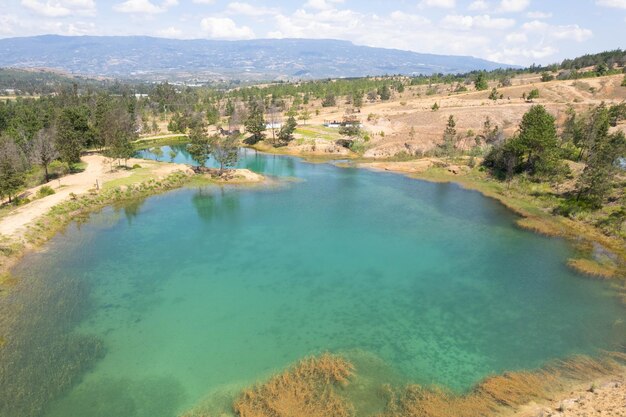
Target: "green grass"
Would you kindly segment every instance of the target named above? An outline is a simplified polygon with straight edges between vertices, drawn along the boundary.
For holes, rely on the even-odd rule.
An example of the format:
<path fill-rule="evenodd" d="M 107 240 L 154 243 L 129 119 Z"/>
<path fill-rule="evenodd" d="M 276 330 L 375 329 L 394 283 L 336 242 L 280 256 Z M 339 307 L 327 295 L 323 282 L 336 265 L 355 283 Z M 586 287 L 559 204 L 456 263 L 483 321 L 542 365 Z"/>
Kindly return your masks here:
<path fill-rule="evenodd" d="M 153 178 L 152 169 L 144 167 L 140 168 L 129 169 L 132 172 L 130 176 L 109 181 L 104 184 L 103 189 L 108 190 L 131 185 L 145 182 Z"/>
<path fill-rule="evenodd" d="M 308 128 L 299 127 L 295 130 L 295 134 L 298 134 L 307 139 L 322 139 L 332 141 L 336 140 L 340 138 L 340 136 L 336 130 L 324 127 L 325 126 L 318 126 L 312 127 Z"/>
<path fill-rule="evenodd" d="M 71 165 L 70 170 L 71 173 L 79 173 L 85 171 L 88 165 L 86 162 L 80 161 L 82 162 L 76 163 Z"/>
<path fill-rule="evenodd" d="M 182 135 L 170 137 L 157 139 L 147 138 L 143 138 L 133 142 L 133 144 L 136 150 L 140 150 L 147 149 L 157 146 L 164 146 L 176 144 L 185 143 L 189 141 L 189 136 L 180 134 Z"/>

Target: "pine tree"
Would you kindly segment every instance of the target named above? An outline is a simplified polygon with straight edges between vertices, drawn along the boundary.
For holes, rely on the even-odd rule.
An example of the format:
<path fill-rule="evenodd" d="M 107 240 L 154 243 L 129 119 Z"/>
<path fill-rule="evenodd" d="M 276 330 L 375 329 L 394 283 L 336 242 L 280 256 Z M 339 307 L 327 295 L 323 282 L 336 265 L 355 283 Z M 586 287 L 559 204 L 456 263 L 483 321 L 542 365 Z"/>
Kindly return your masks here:
<path fill-rule="evenodd" d="M 189 143 L 187 148 L 192 158 L 200 167 L 204 167 L 210 156 L 211 152 L 211 145 L 207 134 L 206 127 L 203 123 L 197 123 L 191 130 L 189 136 Z"/>
<path fill-rule="evenodd" d="M 281 128 L 279 132 L 278 137 L 279 141 L 278 146 L 285 146 L 293 140 L 293 134 L 297 126 L 297 123 L 294 116 L 292 115 L 288 117 L 288 118 L 285 124 Z"/>
<path fill-rule="evenodd" d="M 485 75 L 483 72 L 479 72 L 476 77 L 474 83 L 476 90 L 479 91 L 487 90 L 488 88 L 488 83 Z"/>
<path fill-rule="evenodd" d="M 444 156 L 450 157 L 454 155 L 456 147 L 457 134 L 456 127 L 456 123 L 453 116 L 450 115 L 447 122 L 443 137 L 443 142 L 440 146 L 442 152 Z"/>
<path fill-rule="evenodd" d="M 10 203 L 14 195 L 24 186 L 26 166 L 19 148 L 9 137 L 0 137 L 0 196 L 7 197 Z"/>
<path fill-rule="evenodd" d="M 252 136 L 247 142 L 251 144 L 255 144 L 264 139 L 265 135 L 264 133 L 266 129 L 266 121 L 265 123 L 263 108 L 258 104 L 253 104 L 250 109 L 248 117 L 244 124 L 246 129 Z"/>

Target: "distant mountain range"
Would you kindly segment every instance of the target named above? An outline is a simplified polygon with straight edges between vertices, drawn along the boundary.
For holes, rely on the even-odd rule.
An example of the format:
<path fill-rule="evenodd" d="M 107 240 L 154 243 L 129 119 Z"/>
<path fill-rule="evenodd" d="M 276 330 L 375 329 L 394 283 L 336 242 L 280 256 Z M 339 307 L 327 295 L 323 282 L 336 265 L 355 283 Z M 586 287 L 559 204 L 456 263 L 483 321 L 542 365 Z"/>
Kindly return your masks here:
<path fill-rule="evenodd" d="M 468 56 L 452 56 L 416 53 L 407 51 L 359 46 L 346 41 L 331 40 L 279 39 L 236 41 L 196 40 L 177 40 L 139 36 L 109 37 L 88 36 L 72 37 L 47 35 L 43 36 L 0 39 L 0 67 L 31 68 L 47 68 L 64 71 L 74 74 L 132 79 L 158 80 L 166 79 L 204 82 L 223 80 L 237 80 L 248 81 L 291 79 L 311 79 L 401 74 L 462 73 L 474 70 L 491 70 L 510 66 Z"/>

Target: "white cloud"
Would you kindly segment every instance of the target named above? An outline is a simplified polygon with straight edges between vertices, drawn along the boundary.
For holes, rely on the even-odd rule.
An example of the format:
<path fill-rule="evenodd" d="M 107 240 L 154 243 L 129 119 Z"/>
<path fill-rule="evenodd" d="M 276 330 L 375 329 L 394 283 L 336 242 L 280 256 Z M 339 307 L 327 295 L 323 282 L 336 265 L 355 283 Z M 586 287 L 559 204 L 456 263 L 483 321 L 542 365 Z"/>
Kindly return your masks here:
<path fill-rule="evenodd" d="M 488 59 L 498 62 L 506 63 L 510 63 L 512 64 L 520 61 L 520 59 L 531 60 L 543 59 L 555 55 L 559 50 L 551 46 L 540 46 L 535 48 L 525 48 L 521 47 L 507 48 L 502 48 L 497 51 L 495 51 L 488 55 Z"/>
<path fill-rule="evenodd" d="M 215 2 L 215 0 L 192 0 L 193 3 L 198 4 L 204 4 L 208 5 L 216 3 Z"/>
<path fill-rule="evenodd" d="M 538 20 L 524 23 L 521 28 L 529 34 L 561 40 L 566 40 L 579 42 L 583 42 L 593 37 L 593 33 L 591 30 L 583 28 L 577 25 L 560 25 L 554 26 Z"/>
<path fill-rule="evenodd" d="M 456 0 L 423 0 L 420 4 L 421 6 L 432 7 L 444 8 L 451 9 L 456 7 Z"/>
<path fill-rule="evenodd" d="M 308 0 L 304 7 L 306 8 L 320 10 L 328 10 L 333 9 L 336 5 L 344 2 L 344 0 Z"/>
<path fill-rule="evenodd" d="M 18 15 L 6 14 L 0 15 L 0 36 L 29 36 L 38 35 L 44 33 L 50 33 L 71 36 L 97 34 L 97 28 L 93 22 L 74 21 L 70 23 L 64 20 L 57 20 L 47 17 L 43 19 L 25 19 Z"/>
<path fill-rule="evenodd" d="M 551 35 L 557 39 L 572 40 L 579 42 L 583 42 L 593 37 L 593 33 L 591 30 L 582 28 L 577 25 L 566 25 L 564 26 L 557 26 L 551 31 Z"/>
<path fill-rule="evenodd" d="M 500 12 L 507 13 L 511 13 L 520 12 L 526 9 L 530 5 L 530 0 L 501 0 L 498 10 Z"/>
<path fill-rule="evenodd" d="M 533 12 L 529 12 L 525 15 L 529 18 L 534 19 L 546 19 L 550 18 L 554 15 L 553 14 L 548 12 L 535 11 Z"/>
<path fill-rule="evenodd" d="M 45 1 L 39 0 L 22 0 L 21 5 L 35 13 L 48 17 L 63 17 L 73 15 L 95 15 L 96 11 L 96 3 L 92 0 L 49 0 Z"/>
<path fill-rule="evenodd" d="M 274 15 L 278 13 L 277 9 L 255 6 L 248 3 L 238 2 L 233 2 L 228 4 L 227 11 L 228 13 L 232 14 L 258 17 L 268 15 Z"/>
<path fill-rule="evenodd" d="M 234 40 L 241 39 L 251 39 L 255 37 L 255 35 L 251 28 L 244 26 L 238 26 L 231 18 L 215 17 L 207 17 L 202 19 L 201 23 L 201 27 L 204 32 L 209 38 Z"/>
<path fill-rule="evenodd" d="M 626 0 L 596 0 L 596 4 L 600 6 L 616 8 L 626 9 Z"/>
<path fill-rule="evenodd" d="M 526 43 L 528 42 L 528 38 L 526 34 L 518 32 L 514 32 L 509 34 L 505 37 L 505 41 L 508 43 L 513 43 L 517 44 L 522 43 Z"/>
<path fill-rule="evenodd" d="M 509 28 L 515 25 L 515 19 L 496 18 L 492 18 L 488 15 L 471 16 L 457 15 L 448 15 L 443 18 L 441 25 L 449 29 L 464 30 L 468 30 L 477 28 L 482 29 L 494 29 L 501 30 Z"/>
<path fill-rule="evenodd" d="M 313 12 L 300 9 L 290 15 L 279 14 L 274 19 L 275 29 L 265 35 L 270 38 L 330 38 L 351 41 L 359 45 L 408 50 L 426 53 L 476 55 L 476 51 L 484 51 L 490 42 L 490 38 L 479 33 L 448 31 L 435 26 L 431 21 L 421 15 L 395 11 L 385 16 L 348 10 L 325 10 Z"/>
<path fill-rule="evenodd" d="M 409 23 L 415 25 L 426 25 L 430 23 L 430 20 L 420 15 L 409 14 L 402 11 L 395 11 L 390 14 L 391 19 L 395 22 Z"/>
<path fill-rule="evenodd" d="M 122 13 L 143 14 L 156 14 L 166 12 L 171 7 L 178 5 L 178 0 L 164 0 L 158 5 L 153 3 L 149 0 L 127 0 L 113 6 L 114 10 Z"/>
<path fill-rule="evenodd" d="M 490 7 L 489 6 L 484 0 L 477 0 L 473 2 L 469 5 L 468 9 L 472 11 L 479 11 L 486 10 Z"/>
<path fill-rule="evenodd" d="M 183 32 L 179 29 L 175 27 L 171 26 L 170 27 L 163 29 L 159 30 L 156 32 L 159 37 L 168 38 L 172 38 L 176 39 L 179 38 L 183 38 Z"/>
<path fill-rule="evenodd" d="M 6 14 L 2 14 L 0 17 L 0 35 L 14 35 L 15 32 L 13 27 L 19 25 L 19 19 L 14 15 Z"/>

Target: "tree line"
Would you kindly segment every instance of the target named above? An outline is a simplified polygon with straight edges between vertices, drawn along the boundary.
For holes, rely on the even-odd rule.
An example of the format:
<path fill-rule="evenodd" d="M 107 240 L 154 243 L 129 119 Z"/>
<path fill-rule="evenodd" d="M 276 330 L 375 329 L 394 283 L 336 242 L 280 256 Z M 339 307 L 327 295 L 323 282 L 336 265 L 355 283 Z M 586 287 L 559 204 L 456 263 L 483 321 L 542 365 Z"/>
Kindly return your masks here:
<path fill-rule="evenodd" d="M 47 182 L 50 178 L 49 167 L 56 162 L 63 164 L 70 172 L 80 161 L 81 152 L 87 149 L 99 149 L 110 159 L 127 160 L 135 153 L 132 143 L 137 137 L 138 108 L 136 98 L 130 95 L 114 95 L 107 93 L 98 93 L 79 95 L 74 87 L 62 91 L 57 95 L 43 97 L 39 99 L 21 99 L 0 102 L 0 196 L 11 199 L 28 182 Z M 43 175 L 35 180 L 37 169 L 40 169 Z"/>

